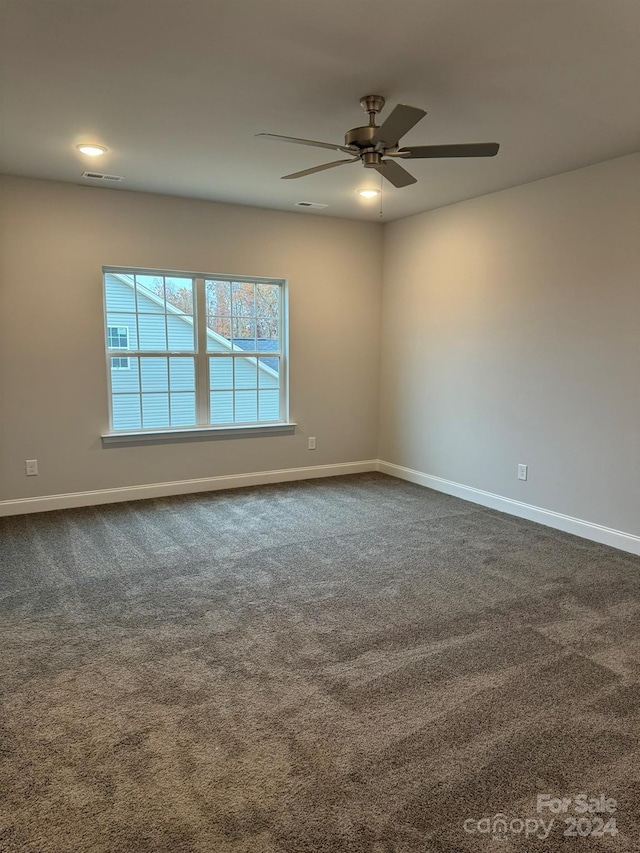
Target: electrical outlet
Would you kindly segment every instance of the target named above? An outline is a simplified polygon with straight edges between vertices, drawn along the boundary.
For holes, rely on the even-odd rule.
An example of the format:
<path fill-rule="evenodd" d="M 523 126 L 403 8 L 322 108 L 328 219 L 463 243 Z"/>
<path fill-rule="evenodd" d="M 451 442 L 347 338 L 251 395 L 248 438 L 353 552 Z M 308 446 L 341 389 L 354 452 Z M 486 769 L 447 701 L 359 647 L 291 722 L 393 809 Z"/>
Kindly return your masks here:
<path fill-rule="evenodd" d="M 528 464 L 518 464 L 518 479 L 521 480 L 526 481 L 528 477 Z"/>
<path fill-rule="evenodd" d="M 26 476 L 34 476 L 38 475 L 38 462 L 36 458 L 31 460 L 25 460 Z"/>
<path fill-rule="evenodd" d="M 311 450 L 315 450 L 316 448 L 316 438 L 314 437 L 309 437 L 308 440 L 308 449 Z"/>

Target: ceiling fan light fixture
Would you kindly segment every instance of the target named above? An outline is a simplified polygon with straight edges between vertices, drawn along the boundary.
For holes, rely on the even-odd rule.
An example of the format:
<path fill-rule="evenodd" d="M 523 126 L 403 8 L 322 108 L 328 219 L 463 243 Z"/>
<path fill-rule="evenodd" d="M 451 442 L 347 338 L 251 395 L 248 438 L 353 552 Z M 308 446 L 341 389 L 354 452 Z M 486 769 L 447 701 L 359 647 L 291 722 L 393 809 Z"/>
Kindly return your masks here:
<path fill-rule="evenodd" d="M 359 195 L 363 198 L 368 199 L 372 199 L 376 197 L 380 194 L 380 190 L 371 188 L 365 188 L 357 191 Z"/>
<path fill-rule="evenodd" d="M 100 156 L 106 153 L 108 149 L 105 147 L 100 145 L 89 143 L 78 144 L 76 147 L 82 154 L 93 157 Z"/>

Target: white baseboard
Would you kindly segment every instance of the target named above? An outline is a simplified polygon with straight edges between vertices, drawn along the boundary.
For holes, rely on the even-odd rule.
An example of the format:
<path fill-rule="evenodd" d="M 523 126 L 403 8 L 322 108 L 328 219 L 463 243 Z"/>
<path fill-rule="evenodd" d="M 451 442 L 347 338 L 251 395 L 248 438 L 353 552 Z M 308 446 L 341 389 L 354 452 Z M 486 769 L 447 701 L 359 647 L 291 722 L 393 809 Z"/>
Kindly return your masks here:
<path fill-rule="evenodd" d="M 640 556 L 640 536 L 634 535 L 525 503 L 397 465 L 379 460 L 378 471 L 402 479 L 478 504 L 591 540 L 635 554 Z"/>
<path fill-rule="evenodd" d="M 123 487 L 0 501 L 0 517 L 85 506 L 236 488 L 265 484 L 377 471 L 427 487 L 471 502 L 526 519 L 635 554 L 640 556 L 640 536 L 631 534 L 528 504 L 381 460 L 366 460 L 356 462 L 293 468 Z"/>
<path fill-rule="evenodd" d="M 6 516 L 102 504 L 243 487 L 265 484 L 336 476 L 373 471 L 377 471 L 377 460 L 362 461 L 286 469 L 167 482 L 28 498 L 4 501 L 0 501 L 0 516 Z"/>

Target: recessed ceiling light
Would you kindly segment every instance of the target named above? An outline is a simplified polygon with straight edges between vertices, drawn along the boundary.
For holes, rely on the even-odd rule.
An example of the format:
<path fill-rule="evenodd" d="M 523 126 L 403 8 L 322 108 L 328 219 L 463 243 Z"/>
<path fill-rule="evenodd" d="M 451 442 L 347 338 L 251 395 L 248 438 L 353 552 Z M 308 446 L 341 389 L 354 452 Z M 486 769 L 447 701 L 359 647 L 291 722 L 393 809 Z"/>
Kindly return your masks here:
<path fill-rule="evenodd" d="M 84 154 L 92 157 L 99 156 L 103 155 L 107 151 L 106 147 L 94 144 L 80 144 L 76 146 L 79 151 Z"/>
<path fill-rule="evenodd" d="M 360 196 L 367 199 L 371 199 L 376 197 L 381 191 L 377 189 L 361 189 L 357 191 Z"/>

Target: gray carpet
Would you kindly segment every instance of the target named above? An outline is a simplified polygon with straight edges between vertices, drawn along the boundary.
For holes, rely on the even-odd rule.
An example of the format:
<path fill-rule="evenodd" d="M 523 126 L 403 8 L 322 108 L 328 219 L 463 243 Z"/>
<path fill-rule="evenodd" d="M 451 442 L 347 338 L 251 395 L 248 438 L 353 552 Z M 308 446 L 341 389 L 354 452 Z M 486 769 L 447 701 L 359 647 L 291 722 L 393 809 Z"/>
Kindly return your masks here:
<path fill-rule="evenodd" d="M 0 720 L 0 850 L 4 853 L 456 853 L 471 851 L 631 851 L 640 849 L 640 559 L 375 473 L 324 480 L 0 519 L 0 661 L 3 690 Z M 580 793 L 615 798 L 618 836 L 605 832 L 592 814 L 591 837 L 564 837 L 576 804 L 558 816 L 546 839 L 519 830 L 520 823 L 553 816 L 535 811 L 537 794 L 571 798 Z M 498 844 L 478 821 L 504 812 L 509 823 Z"/>

